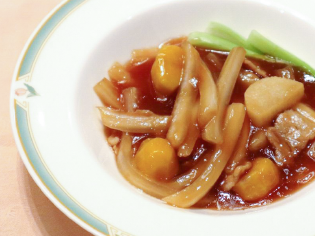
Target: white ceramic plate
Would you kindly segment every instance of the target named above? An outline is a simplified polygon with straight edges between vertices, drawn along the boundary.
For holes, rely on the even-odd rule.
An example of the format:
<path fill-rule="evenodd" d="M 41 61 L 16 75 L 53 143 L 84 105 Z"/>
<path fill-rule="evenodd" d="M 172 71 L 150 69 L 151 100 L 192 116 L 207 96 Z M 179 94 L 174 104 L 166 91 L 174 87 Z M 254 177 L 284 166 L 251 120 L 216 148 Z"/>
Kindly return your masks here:
<path fill-rule="evenodd" d="M 174 1 L 118 0 L 114 1 L 92 0 L 74 0 L 66 1 L 54 10 L 35 31 L 22 53 L 13 78 L 11 98 L 11 113 L 13 129 L 18 147 L 26 167 L 38 185 L 54 204 L 70 218 L 95 235 L 131 235 L 140 236 L 199 235 L 315 235 L 315 229 L 313 225 L 315 190 L 314 183 L 288 198 L 271 205 L 253 210 L 230 212 L 221 212 L 209 210 L 185 210 L 172 207 L 144 194 L 125 181 L 117 170 L 114 157 L 104 138 L 103 129 L 95 109 L 100 102 L 91 88 L 106 75 L 109 67 L 114 61 L 126 62 L 132 49 L 154 46 L 165 40 L 197 30 L 204 30 L 209 22 L 214 20 L 227 24 L 245 36 L 254 28 L 314 66 L 315 38 L 314 17 L 312 13 L 315 3 L 306 0 L 282 2 L 299 11 L 295 12 L 283 6 L 264 2 L 238 0 Z"/>

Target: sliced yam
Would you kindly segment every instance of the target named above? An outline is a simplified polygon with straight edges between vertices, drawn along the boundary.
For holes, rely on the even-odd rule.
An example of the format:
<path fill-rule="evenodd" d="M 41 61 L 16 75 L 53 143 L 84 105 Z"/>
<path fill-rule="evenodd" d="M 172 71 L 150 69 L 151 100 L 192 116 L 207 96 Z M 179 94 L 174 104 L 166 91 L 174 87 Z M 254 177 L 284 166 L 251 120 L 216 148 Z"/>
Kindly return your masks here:
<path fill-rule="evenodd" d="M 220 176 L 226 165 L 234 149 L 241 131 L 243 125 L 245 114 L 245 108 L 243 104 L 239 103 L 234 103 L 228 107 L 226 116 L 225 121 L 223 135 L 223 143 L 216 146 L 212 156 L 204 172 L 190 185 L 182 190 L 163 199 L 166 202 L 171 205 L 186 208 L 192 206 L 205 196 L 207 193 L 214 185 Z"/>
<path fill-rule="evenodd" d="M 269 77 L 258 81 L 253 84 L 246 90 L 245 95 L 245 103 L 247 110 L 249 116 L 255 126 L 262 127 L 268 125 L 277 115 L 285 110 L 290 108 L 294 106 L 303 97 L 304 93 L 304 85 L 299 82 L 278 77 Z"/>

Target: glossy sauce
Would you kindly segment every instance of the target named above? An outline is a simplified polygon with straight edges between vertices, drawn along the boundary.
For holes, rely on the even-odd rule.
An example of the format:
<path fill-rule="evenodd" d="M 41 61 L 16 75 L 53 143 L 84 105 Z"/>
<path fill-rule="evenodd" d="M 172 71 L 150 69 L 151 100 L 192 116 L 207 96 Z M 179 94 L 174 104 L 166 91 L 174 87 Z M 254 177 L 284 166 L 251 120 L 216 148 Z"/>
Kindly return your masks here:
<path fill-rule="evenodd" d="M 295 159 L 294 164 L 289 167 L 280 168 L 281 174 L 281 182 L 279 186 L 265 198 L 257 202 L 245 202 L 232 191 L 228 192 L 224 192 L 220 190 L 220 184 L 224 177 L 223 173 L 214 187 L 199 203 L 194 206 L 200 208 L 209 208 L 221 210 L 224 209 L 241 209 L 265 205 L 292 194 L 313 179 L 315 174 L 315 162 L 307 154 L 308 148 L 313 141 Z M 171 115 L 176 96 L 176 92 L 172 95 L 168 97 L 157 97 L 152 84 L 150 72 L 154 60 L 149 60 L 141 64 L 131 65 L 127 67 L 134 81 L 132 86 L 137 87 L 141 95 L 139 103 L 139 108 L 149 110 L 157 114 L 164 115 Z M 227 53 L 208 50 L 198 48 L 200 55 L 209 68 L 215 80 L 218 78 L 221 69 L 227 56 Z M 293 67 L 295 80 L 304 83 L 305 91 L 305 95 L 302 101 L 315 109 L 315 79 L 307 74 L 297 67 Z M 213 145 L 207 143 L 199 138 L 196 144 L 192 155 L 187 158 L 180 158 L 180 174 L 190 169 L 202 158 L 202 154 L 207 150 L 213 148 Z M 272 63 L 258 60 L 250 59 L 254 63 L 267 72 L 267 76 L 276 76 L 279 71 L 288 65 L 280 63 Z M 263 157 L 274 158 L 274 148 L 270 145 L 258 151 L 248 153 L 248 160 L 252 160 L 257 157 Z M 230 102 L 240 102 L 244 103 L 244 96 L 245 88 L 236 83 L 235 89 Z M 141 143 L 148 135 L 133 134 L 133 145 L 135 153 Z M 121 92 L 125 87 L 123 84 L 116 84 Z M 251 128 L 252 135 L 258 128 L 252 125 Z M 243 69 L 248 70 L 247 66 L 243 65 Z"/>

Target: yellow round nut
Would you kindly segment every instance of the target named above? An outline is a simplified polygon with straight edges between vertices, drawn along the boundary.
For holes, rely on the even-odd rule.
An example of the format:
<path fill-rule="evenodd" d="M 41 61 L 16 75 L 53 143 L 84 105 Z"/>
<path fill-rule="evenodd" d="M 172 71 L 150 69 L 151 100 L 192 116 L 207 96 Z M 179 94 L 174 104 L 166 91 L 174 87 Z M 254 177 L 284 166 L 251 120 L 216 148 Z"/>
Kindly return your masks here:
<path fill-rule="evenodd" d="M 278 168 L 274 162 L 267 158 L 256 158 L 253 162 L 252 167 L 247 174 L 245 174 L 233 188 L 233 189 L 243 200 L 248 201 L 256 201 L 261 199 L 268 195 L 280 182 L 280 173 Z"/>
<path fill-rule="evenodd" d="M 142 142 L 135 156 L 135 163 L 137 168 L 144 174 L 152 178 L 159 180 L 167 180 L 173 178 L 178 172 L 179 168 L 179 164 L 178 159 L 173 148 L 169 142 L 165 139 L 161 138 L 151 138 L 153 139 L 148 139 Z"/>
<path fill-rule="evenodd" d="M 160 49 L 151 70 L 151 74 L 153 85 L 157 93 L 164 95 L 169 95 L 173 93 L 179 87 L 181 80 L 183 68 L 184 59 L 184 52 L 182 48 L 178 46 L 174 45 L 163 45 Z"/>

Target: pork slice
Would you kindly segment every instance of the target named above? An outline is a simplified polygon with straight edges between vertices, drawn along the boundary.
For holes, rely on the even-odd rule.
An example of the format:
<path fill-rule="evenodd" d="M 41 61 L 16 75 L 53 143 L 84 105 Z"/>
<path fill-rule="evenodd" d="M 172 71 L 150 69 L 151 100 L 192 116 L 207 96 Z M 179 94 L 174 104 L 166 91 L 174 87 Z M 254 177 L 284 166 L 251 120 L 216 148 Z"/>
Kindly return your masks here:
<path fill-rule="evenodd" d="M 274 127 L 267 128 L 267 137 L 269 141 L 274 147 L 276 149 L 275 162 L 281 166 L 286 163 L 286 164 L 290 164 L 300 151 L 304 149 L 309 141 L 315 137 L 315 124 L 305 117 L 296 111 L 292 110 L 288 110 L 280 114 L 277 118 Z"/>
<path fill-rule="evenodd" d="M 232 174 L 228 175 L 227 175 L 222 184 L 221 189 L 224 191 L 230 191 L 235 185 L 239 180 L 242 175 L 252 167 L 252 166 L 251 162 L 246 162 L 246 163 L 235 168 L 235 169 Z"/>

